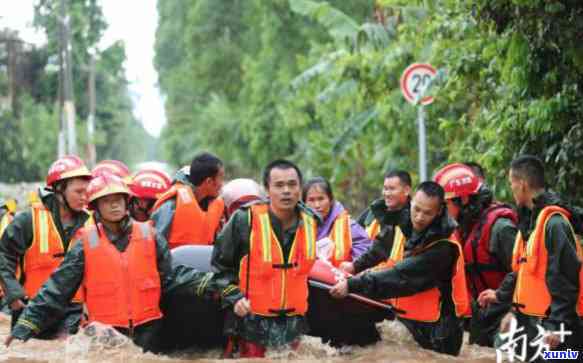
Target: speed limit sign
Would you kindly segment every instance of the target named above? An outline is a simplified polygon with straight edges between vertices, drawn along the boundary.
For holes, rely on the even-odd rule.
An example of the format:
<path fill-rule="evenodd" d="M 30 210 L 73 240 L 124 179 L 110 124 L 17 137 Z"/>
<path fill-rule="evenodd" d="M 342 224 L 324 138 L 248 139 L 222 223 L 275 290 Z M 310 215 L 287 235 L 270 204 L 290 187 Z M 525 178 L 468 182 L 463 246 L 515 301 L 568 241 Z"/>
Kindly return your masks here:
<path fill-rule="evenodd" d="M 419 95 L 423 95 L 431 80 L 436 76 L 437 72 L 434 67 L 429 64 L 415 63 L 405 69 L 400 81 L 402 93 L 408 102 L 414 104 Z M 431 96 L 426 96 L 419 100 L 419 104 L 424 105 L 431 104 L 435 99 Z"/>

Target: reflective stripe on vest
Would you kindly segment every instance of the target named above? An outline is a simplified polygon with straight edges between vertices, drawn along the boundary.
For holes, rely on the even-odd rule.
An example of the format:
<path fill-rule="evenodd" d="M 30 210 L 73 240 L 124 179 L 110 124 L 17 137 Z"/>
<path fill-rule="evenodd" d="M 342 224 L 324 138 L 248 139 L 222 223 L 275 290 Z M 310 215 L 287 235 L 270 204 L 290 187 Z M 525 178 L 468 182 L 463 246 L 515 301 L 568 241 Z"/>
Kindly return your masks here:
<path fill-rule="evenodd" d="M 350 217 L 347 211 L 344 211 L 337 216 L 331 230 L 329 237 L 333 242 L 332 254 L 330 260 L 333 265 L 337 267 L 343 262 L 352 260 L 352 246 L 351 225 Z"/>
<path fill-rule="evenodd" d="M 13 219 L 13 215 L 9 212 L 6 212 L 2 217 L 0 221 L 0 237 L 2 236 L 7 226 L 11 223 Z"/>
<path fill-rule="evenodd" d="M 378 220 L 376 219 L 374 219 L 372 223 L 368 226 L 366 227 L 366 231 L 368 235 L 371 240 L 374 240 L 380 232 L 380 224 Z"/>
<path fill-rule="evenodd" d="M 23 286 L 27 296 L 32 299 L 44 283 L 57 268 L 63 260 L 65 253 L 61 237 L 55 225 L 50 211 L 41 203 L 36 203 L 31 207 L 32 215 L 33 239 L 31 245 L 23 257 L 24 284 Z M 81 297 L 79 291 L 75 296 L 74 301 L 80 301 Z"/>
<path fill-rule="evenodd" d="M 441 311 L 441 293 L 437 286 L 428 290 L 409 296 L 388 299 L 389 303 L 395 307 L 395 310 L 400 317 L 412 320 L 426 322 L 435 322 L 439 320 Z M 456 315 L 459 317 L 467 317 L 471 316 L 470 298 L 465 275 L 465 267 L 461 245 L 452 236 L 448 239 L 441 240 L 431 243 L 417 253 L 421 253 L 437 243 L 445 241 L 454 244 L 458 250 L 455 267 L 451 282 L 452 290 L 452 298 L 455 308 Z M 391 268 L 404 259 L 404 248 L 406 239 L 398 226 L 395 229 L 395 235 L 390 257 L 386 262 L 378 266 L 381 268 Z"/>
<path fill-rule="evenodd" d="M 526 243 L 519 231 L 514 248 L 513 259 L 513 269 L 517 274 L 517 279 L 513 297 L 513 304 L 520 312 L 526 315 L 540 317 L 546 317 L 551 303 L 551 297 L 546 282 L 546 272 L 548 264 L 548 252 L 545 244 L 547 223 L 555 215 L 560 215 L 567 221 L 571 229 L 578 253 L 580 251 L 580 247 L 577 242 L 578 240 L 569 221 L 570 213 L 566 210 L 557 206 L 549 206 L 542 209 L 536 220 L 535 228 Z M 577 313 L 581 316 L 582 308 L 582 295 L 580 290 L 577 309 Z"/>
<path fill-rule="evenodd" d="M 302 212 L 301 217 L 302 224 L 297 228 L 287 262 L 284 259 L 284 255 L 280 244 L 272 228 L 269 217 L 269 207 L 265 204 L 254 205 L 250 208 L 251 230 L 249 245 L 249 254 L 243 257 L 240 264 L 239 277 L 241 291 L 249 298 L 252 312 L 262 316 L 281 316 L 304 315 L 307 310 L 308 289 L 307 278 L 316 258 L 316 242 L 317 226 L 314 218 Z"/>
<path fill-rule="evenodd" d="M 182 245 L 212 245 L 219 229 L 222 218 L 224 214 L 224 201 L 219 197 L 210 202 L 206 212 L 201 209 L 195 197 L 191 187 L 177 182 L 172 188 L 162 195 L 155 204 L 152 210 L 156 210 L 166 201 L 172 199 L 176 199 L 176 208 L 170 231 L 168 240 L 169 246 L 172 249 Z"/>
<path fill-rule="evenodd" d="M 85 257 L 85 270 L 84 277 L 85 301 L 90 321 L 96 321 L 118 327 L 131 328 L 162 317 L 159 305 L 161 293 L 161 285 L 156 256 L 156 244 L 153 228 L 147 223 L 133 222 L 130 240 L 124 252 L 120 252 L 113 243 L 109 241 L 101 225 L 88 228 L 84 233 L 82 238 Z"/>

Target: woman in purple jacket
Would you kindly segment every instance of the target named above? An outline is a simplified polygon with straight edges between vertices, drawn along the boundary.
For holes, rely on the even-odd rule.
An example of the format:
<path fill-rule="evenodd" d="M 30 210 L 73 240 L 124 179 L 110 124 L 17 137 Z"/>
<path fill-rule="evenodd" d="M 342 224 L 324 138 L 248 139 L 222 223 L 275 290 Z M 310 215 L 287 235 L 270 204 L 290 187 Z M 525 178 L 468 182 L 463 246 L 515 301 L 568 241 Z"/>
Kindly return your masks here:
<path fill-rule="evenodd" d="M 318 213 L 323 221 L 317 230 L 318 255 L 320 259 L 326 259 L 336 266 L 344 260 L 354 260 L 366 251 L 372 244 L 365 230 L 361 226 L 351 219 L 348 213 L 340 203 L 334 199 L 333 192 L 328 181 L 320 176 L 306 181 L 303 190 L 303 199 L 306 205 Z M 387 317 L 386 313 L 377 312 L 372 314 L 367 309 L 350 311 L 330 300 L 317 289 L 311 289 L 309 297 L 309 308 L 307 316 L 310 327 L 311 334 L 322 337 L 322 341 L 338 348 L 353 345 L 363 346 L 375 343 L 381 339 L 375 323 Z"/>
<path fill-rule="evenodd" d="M 337 266 L 344 261 L 351 261 L 357 258 L 367 250 L 372 244 L 372 243 L 363 227 L 353 220 L 341 203 L 335 200 L 332 189 L 329 182 L 324 177 L 316 177 L 306 182 L 303 189 L 303 199 L 305 204 L 319 214 L 324 222 L 318 227 L 317 236 L 319 257 L 328 259 L 333 265 Z"/>

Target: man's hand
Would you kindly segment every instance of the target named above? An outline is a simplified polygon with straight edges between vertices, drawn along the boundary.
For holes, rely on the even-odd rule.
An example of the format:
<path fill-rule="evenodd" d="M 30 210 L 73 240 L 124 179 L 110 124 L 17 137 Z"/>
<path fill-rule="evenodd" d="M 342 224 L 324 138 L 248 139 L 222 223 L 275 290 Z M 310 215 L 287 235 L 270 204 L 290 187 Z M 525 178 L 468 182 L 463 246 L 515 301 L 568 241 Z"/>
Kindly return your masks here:
<path fill-rule="evenodd" d="M 342 262 L 339 266 L 339 269 L 345 272 L 350 274 L 354 274 L 355 270 L 354 264 L 351 262 L 344 261 L 346 262 Z"/>
<path fill-rule="evenodd" d="M 482 291 L 478 297 L 478 303 L 480 307 L 484 308 L 488 306 L 492 303 L 494 303 L 498 302 L 498 300 L 496 296 L 496 291 L 492 289 L 489 289 Z"/>
<path fill-rule="evenodd" d="M 348 287 L 347 280 L 345 279 L 341 279 L 330 291 L 330 293 L 333 297 L 338 298 L 345 298 L 348 294 Z"/>
<path fill-rule="evenodd" d="M 7 338 L 6 338 L 4 343 L 7 348 L 9 347 L 14 339 L 19 339 L 17 338 L 12 335 L 8 335 Z"/>
<path fill-rule="evenodd" d="M 25 308 L 25 305 L 21 299 L 16 299 L 18 300 L 14 300 L 10 305 L 10 309 L 13 311 L 19 311 Z"/>
<path fill-rule="evenodd" d="M 500 326 L 500 330 L 499 328 L 500 333 L 505 333 L 509 331 L 511 324 L 512 320 L 516 318 L 512 312 L 510 312 L 506 314 L 501 321 Z"/>
<path fill-rule="evenodd" d="M 543 342 L 549 346 L 549 349 L 553 349 L 557 347 L 561 344 L 561 338 L 559 335 L 553 334 L 548 334 L 543 338 Z"/>
<path fill-rule="evenodd" d="M 235 303 L 234 307 L 234 311 L 237 316 L 242 317 L 243 317 L 250 313 L 250 303 L 248 299 L 246 298 L 242 298 Z"/>

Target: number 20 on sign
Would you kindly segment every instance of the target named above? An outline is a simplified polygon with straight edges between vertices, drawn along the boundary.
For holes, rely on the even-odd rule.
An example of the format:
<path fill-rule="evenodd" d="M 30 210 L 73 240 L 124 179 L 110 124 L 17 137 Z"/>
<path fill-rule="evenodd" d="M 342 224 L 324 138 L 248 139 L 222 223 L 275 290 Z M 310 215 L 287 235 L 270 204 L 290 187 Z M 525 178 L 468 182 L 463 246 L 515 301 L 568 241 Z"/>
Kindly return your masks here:
<path fill-rule="evenodd" d="M 414 63 L 405 69 L 400 81 L 402 92 L 405 98 L 409 103 L 414 104 L 418 97 L 423 95 L 431 80 L 436 76 L 437 72 L 435 68 L 429 64 L 419 63 Z M 433 96 L 426 96 L 417 101 L 422 105 L 426 105 L 431 104 L 434 100 Z"/>

